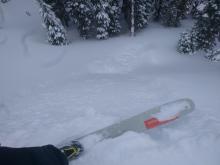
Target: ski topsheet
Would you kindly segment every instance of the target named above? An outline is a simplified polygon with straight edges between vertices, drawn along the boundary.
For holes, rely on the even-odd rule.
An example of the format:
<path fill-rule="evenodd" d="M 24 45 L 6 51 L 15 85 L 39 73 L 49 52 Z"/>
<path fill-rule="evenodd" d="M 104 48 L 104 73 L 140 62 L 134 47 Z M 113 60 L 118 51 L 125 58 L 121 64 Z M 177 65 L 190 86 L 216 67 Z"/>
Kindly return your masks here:
<path fill-rule="evenodd" d="M 81 137 L 77 138 L 69 138 L 64 141 L 57 146 L 61 146 L 67 143 L 76 140 L 83 141 L 83 139 L 86 139 L 93 135 L 97 137 L 99 136 L 98 141 L 109 138 L 114 138 L 119 136 L 128 131 L 141 132 L 145 132 L 145 131 L 171 122 L 193 111 L 195 107 L 195 106 L 192 100 L 187 98 L 183 98 L 185 99 L 181 99 L 167 103 L 162 105 L 148 110 L 132 117 L 121 121 L 112 125 L 108 126 L 104 128 L 85 135 Z"/>

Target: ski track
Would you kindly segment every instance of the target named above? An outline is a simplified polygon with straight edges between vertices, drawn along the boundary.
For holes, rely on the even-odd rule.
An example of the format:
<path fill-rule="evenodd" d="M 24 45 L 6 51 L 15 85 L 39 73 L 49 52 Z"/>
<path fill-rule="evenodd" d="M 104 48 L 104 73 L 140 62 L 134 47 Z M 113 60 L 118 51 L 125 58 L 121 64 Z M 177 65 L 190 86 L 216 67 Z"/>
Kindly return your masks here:
<path fill-rule="evenodd" d="M 30 53 L 29 49 L 30 49 L 28 45 L 28 38 L 31 37 L 35 32 L 36 34 L 36 30 L 32 30 L 24 34 L 21 38 L 21 43 L 23 47 L 23 52 L 24 56 L 28 57 L 29 55 L 30 57 Z"/>
<path fill-rule="evenodd" d="M 190 97 L 195 101 L 196 107 L 194 112 L 170 125 L 155 129 L 147 133 L 138 134 L 133 132 L 128 132 L 117 138 L 105 140 L 96 144 L 95 139 L 91 139 L 90 146 L 82 157 L 70 163 L 72 165 L 83 165 L 87 164 L 94 165 L 124 165 L 143 164 L 159 165 L 163 164 L 170 165 L 219 165 L 220 143 L 220 117 L 219 106 L 220 90 L 219 63 L 211 63 L 199 56 L 181 56 L 176 53 L 175 47 L 180 33 L 192 24 L 186 22 L 182 28 L 165 28 L 157 24 L 152 24 L 145 30 L 139 33 L 133 39 L 125 35 L 102 41 L 89 40 L 85 41 L 77 38 L 78 34 L 74 34 L 74 42 L 64 47 L 56 47 L 48 45 L 44 41 L 46 35 L 43 30 L 36 30 L 40 23 L 35 6 L 30 1 L 24 10 L 22 3 L 27 3 L 25 0 L 20 2 L 12 1 L 9 6 L 5 6 L 4 21 L 4 34 L 0 35 L 0 45 L 4 53 L 0 57 L 0 80 L 0 144 L 15 147 L 42 145 L 51 143 L 55 145 L 66 138 L 75 138 L 104 127 L 163 103 L 184 97 Z M 25 14 L 23 11 L 32 11 L 31 16 L 18 21 Z M 13 9 L 13 2 L 16 7 L 15 14 L 10 13 Z"/>

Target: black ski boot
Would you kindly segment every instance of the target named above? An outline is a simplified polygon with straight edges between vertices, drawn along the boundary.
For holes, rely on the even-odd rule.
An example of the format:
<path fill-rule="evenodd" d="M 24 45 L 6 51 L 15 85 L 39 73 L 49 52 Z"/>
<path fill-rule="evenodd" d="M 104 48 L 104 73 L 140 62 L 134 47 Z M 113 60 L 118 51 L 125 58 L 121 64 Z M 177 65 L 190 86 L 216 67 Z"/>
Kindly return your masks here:
<path fill-rule="evenodd" d="M 77 141 L 72 141 L 70 144 L 61 148 L 60 147 L 61 152 L 65 154 L 65 155 L 70 162 L 70 160 L 77 159 L 80 155 L 81 157 L 81 155 L 84 150 L 83 146 Z"/>

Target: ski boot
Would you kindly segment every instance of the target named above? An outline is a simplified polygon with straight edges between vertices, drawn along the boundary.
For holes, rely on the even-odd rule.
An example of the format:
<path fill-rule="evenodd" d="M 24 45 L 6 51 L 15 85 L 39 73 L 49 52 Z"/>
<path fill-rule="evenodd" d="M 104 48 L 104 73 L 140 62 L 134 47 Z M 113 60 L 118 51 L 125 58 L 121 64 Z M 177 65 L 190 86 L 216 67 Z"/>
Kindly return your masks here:
<path fill-rule="evenodd" d="M 70 141 L 72 142 L 68 145 L 64 146 L 60 148 L 61 152 L 66 156 L 69 161 L 76 159 L 80 156 L 81 156 L 81 155 L 84 150 L 82 145 L 77 141 Z"/>

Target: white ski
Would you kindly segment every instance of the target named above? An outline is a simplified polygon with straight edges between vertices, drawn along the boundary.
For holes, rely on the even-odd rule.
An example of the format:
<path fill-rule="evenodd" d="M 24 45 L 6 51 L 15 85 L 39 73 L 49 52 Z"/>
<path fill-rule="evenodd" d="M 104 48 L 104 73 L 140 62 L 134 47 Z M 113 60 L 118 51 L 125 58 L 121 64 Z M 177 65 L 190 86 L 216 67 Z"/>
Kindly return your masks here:
<path fill-rule="evenodd" d="M 109 138 L 114 138 L 119 136 L 128 131 L 140 132 L 144 132 L 148 130 L 171 122 L 193 111 L 195 107 L 195 105 L 191 99 L 185 98 L 184 99 L 176 100 L 151 109 L 132 117 L 121 121 L 112 125 L 108 126 L 104 128 L 90 133 L 85 135 L 78 138 L 68 138 L 58 145 L 58 147 L 61 146 L 65 145 L 72 141 L 80 141 L 80 142 L 90 137 L 94 136 L 98 137 L 98 141 Z"/>

